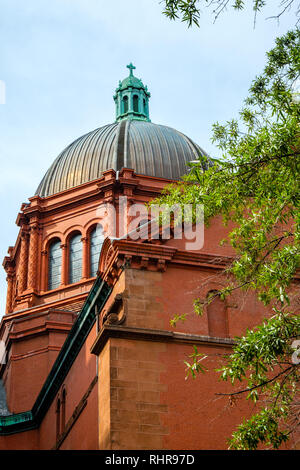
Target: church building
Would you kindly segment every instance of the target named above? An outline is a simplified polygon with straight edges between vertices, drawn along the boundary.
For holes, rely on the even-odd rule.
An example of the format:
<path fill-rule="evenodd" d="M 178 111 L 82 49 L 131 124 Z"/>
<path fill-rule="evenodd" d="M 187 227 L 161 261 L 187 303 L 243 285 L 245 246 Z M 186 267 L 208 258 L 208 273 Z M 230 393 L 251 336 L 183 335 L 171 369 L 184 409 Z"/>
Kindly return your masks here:
<path fill-rule="evenodd" d="M 54 450 L 195 449 L 228 449 L 228 440 L 238 424 L 253 411 L 244 398 L 233 403 L 219 393 L 231 393 L 232 385 L 221 382 L 215 370 L 221 363 L 223 356 L 231 352 L 235 337 L 260 322 L 266 312 L 253 294 L 232 295 L 227 302 L 216 298 L 200 317 L 193 313 L 193 301 L 225 286 L 224 269 L 235 255 L 230 247 L 219 244 L 227 232 L 218 217 L 204 231 L 204 242 L 196 249 L 187 249 L 186 237 L 164 236 L 160 227 L 154 235 L 149 232 L 150 219 L 141 219 L 135 238 L 129 236 L 133 216 L 130 209 L 137 204 L 144 206 L 159 195 L 163 189 L 189 171 L 188 164 L 206 153 L 186 135 L 169 127 L 152 123 L 150 119 L 148 88 L 133 74 L 135 67 L 130 63 L 128 77 L 119 83 L 114 96 L 116 121 L 98 128 L 80 137 L 64 149 L 49 168 L 29 202 L 22 204 L 16 222 L 20 230 L 15 245 L 9 247 L 3 263 L 7 276 L 6 310 L 0 325 L 0 339 L 4 352 L 0 365 L 0 449 Z M 194 380 L 186 377 L 185 361 L 189 361 L 194 346 L 207 357 L 203 363 L 209 369 Z M 170 322 L 173 317 L 186 313 L 188 318 L 174 327 Z M 123 213 L 122 224 L 116 224 Z"/>

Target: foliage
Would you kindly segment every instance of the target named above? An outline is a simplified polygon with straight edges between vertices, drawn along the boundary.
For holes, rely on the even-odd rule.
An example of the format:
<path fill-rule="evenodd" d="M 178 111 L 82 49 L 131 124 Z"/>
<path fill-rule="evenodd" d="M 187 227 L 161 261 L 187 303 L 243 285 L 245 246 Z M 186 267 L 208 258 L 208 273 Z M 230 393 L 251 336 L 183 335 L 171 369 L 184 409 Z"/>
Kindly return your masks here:
<path fill-rule="evenodd" d="M 206 359 L 207 356 L 201 353 L 199 353 L 196 346 L 194 346 L 194 350 L 192 354 L 189 356 L 192 360 L 191 364 L 187 361 L 183 361 L 187 367 L 187 371 L 186 380 L 191 374 L 192 378 L 196 378 L 196 374 L 197 374 L 201 372 L 205 372 L 207 370 L 205 366 L 200 362 L 205 359 Z"/>
<path fill-rule="evenodd" d="M 291 430 L 287 424 L 292 413 L 295 419 L 292 427 L 299 425 L 299 405 L 295 412 L 297 384 L 299 379 L 299 361 L 292 361 L 293 339 L 300 337 L 300 320 L 296 307 L 299 302 L 299 285 L 292 280 L 300 264 L 300 200 L 299 196 L 300 168 L 300 131 L 299 127 L 300 105 L 293 88 L 300 75 L 300 31 L 296 29 L 277 39 L 275 47 L 267 54 L 267 64 L 262 74 L 253 81 L 239 119 L 230 121 L 223 125 L 216 123 L 213 128 L 213 140 L 222 152 L 222 157 L 217 160 L 199 155 L 199 162 L 191 164 L 191 169 L 184 181 L 168 187 L 158 203 L 170 205 L 203 204 L 205 209 L 205 223 L 209 223 L 214 216 L 221 215 L 225 224 L 231 223 L 227 241 L 235 249 L 236 257 L 231 266 L 227 267 L 226 276 L 231 280 L 223 291 L 217 294 L 224 299 L 237 289 L 255 290 L 260 300 L 272 311 L 272 317 L 265 319 L 264 323 L 237 340 L 233 353 L 226 359 L 223 367 L 219 371 L 222 380 L 229 380 L 234 384 L 238 381 L 246 381 L 247 386 L 228 395 L 247 394 L 247 398 L 261 406 L 258 413 L 242 424 L 233 435 L 230 446 L 239 449 L 254 449 L 261 443 L 267 443 L 277 448 L 286 440 Z M 208 299 L 195 299 L 195 312 L 201 314 L 204 304 L 213 301 L 213 296 Z M 197 370 L 199 360 L 195 350 L 191 367 L 193 376 Z M 203 163 L 208 164 L 208 169 L 203 172 Z"/>
<path fill-rule="evenodd" d="M 257 14 L 263 11 L 266 6 L 272 2 L 265 0 L 247 0 L 249 1 L 241 0 L 163 0 L 165 7 L 163 12 L 169 19 L 174 20 L 179 18 L 184 22 L 188 23 L 189 28 L 194 25 L 199 26 L 200 18 L 202 12 L 201 8 L 205 7 L 212 11 L 215 21 L 229 6 L 235 10 L 243 10 L 247 5 L 251 5 L 254 13 L 254 22 L 255 24 Z M 291 8 L 296 5 L 296 15 L 300 16 L 300 4 L 298 4 L 296 0 L 281 0 L 275 8 L 276 12 L 271 18 L 279 19 L 283 14 Z"/>

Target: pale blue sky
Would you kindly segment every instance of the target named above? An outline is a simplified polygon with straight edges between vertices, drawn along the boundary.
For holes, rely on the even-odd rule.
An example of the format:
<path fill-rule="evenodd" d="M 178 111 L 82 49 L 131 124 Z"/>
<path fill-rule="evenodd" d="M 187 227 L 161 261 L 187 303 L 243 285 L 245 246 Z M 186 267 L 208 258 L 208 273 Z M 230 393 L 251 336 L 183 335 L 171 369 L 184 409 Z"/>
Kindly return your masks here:
<path fill-rule="evenodd" d="M 72 141 L 88 131 L 114 121 L 114 103 L 112 97 L 119 80 L 127 76 L 126 64 L 132 61 L 137 68 L 135 74 L 147 84 L 151 93 L 150 116 L 152 122 L 171 126 L 185 133 L 212 155 L 216 151 L 210 141 L 212 124 L 217 121 L 222 122 L 236 117 L 252 80 L 262 69 L 265 63 L 265 52 L 273 47 L 275 37 L 280 36 L 295 25 L 294 11 L 288 12 L 279 22 L 264 19 L 273 12 L 267 10 L 260 16 L 254 30 L 252 11 L 225 13 L 214 25 L 212 16 L 204 11 L 200 29 L 188 29 L 182 22 L 172 22 L 162 15 L 162 4 L 157 0 L 54 0 L 50 1 L 40 0 L 0 0 L 0 79 L 6 83 L 6 104 L 0 104 L 0 188 L 2 227 L 0 234 L 0 253 L 1 263 L 9 245 L 14 245 L 18 230 L 15 220 L 22 203 L 32 196 L 45 172 L 57 155 Z M 1 268 L 0 281 L 0 318 L 4 312 L 6 291 L 5 274 Z M 270 4 L 280 3 L 274 0 Z"/>

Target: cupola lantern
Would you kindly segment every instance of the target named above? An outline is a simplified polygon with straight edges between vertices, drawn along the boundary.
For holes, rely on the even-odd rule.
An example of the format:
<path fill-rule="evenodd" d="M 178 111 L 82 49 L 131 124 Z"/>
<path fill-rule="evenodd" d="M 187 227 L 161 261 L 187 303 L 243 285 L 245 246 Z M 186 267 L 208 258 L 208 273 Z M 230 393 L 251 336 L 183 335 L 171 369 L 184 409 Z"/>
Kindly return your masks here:
<path fill-rule="evenodd" d="M 116 121 L 120 121 L 125 119 L 130 120 L 141 120 L 150 122 L 149 115 L 149 102 L 150 94 L 142 81 L 133 75 L 133 70 L 137 68 L 131 63 L 127 67 L 129 70 L 129 76 L 122 81 L 119 82 L 119 85 L 113 98 L 116 105 Z"/>

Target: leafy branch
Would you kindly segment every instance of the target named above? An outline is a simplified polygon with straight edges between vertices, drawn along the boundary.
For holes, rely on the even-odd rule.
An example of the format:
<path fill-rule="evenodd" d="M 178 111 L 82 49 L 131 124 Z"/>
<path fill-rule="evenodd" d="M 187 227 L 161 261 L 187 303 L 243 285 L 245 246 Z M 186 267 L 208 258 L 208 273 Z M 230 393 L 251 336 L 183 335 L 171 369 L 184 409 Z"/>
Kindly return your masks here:
<path fill-rule="evenodd" d="M 200 27 L 200 20 L 202 12 L 201 8 L 206 7 L 209 11 L 210 9 L 213 16 L 213 22 L 216 22 L 220 15 L 222 14 L 230 7 L 234 10 L 239 11 L 243 10 L 247 4 L 252 5 L 254 16 L 254 26 L 255 26 L 258 14 L 262 12 L 268 3 L 266 0 L 248 0 L 248 3 L 244 0 L 162 0 L 164 7 L 163 14 L 171 20 L 175 20 L 179 19 L 183 22 L 187 23 L 189 27 L 195 26 Z M 295 13 L 297 18 L 300 14 L 300 6 L 296 0 L 282 0 L 278 6 L 278 13 L 269 17 L 279 21 L 280 17 L 282 16 L 296 4 Z"/>
<path fill-rule="evenodd" d="M 207 156 L 199 156 L 199 162 L 193 163 L 190 171 L 183 181 L 166 189 L 158 202 L 167 206 L 191 204 L 204 206 L 206 226 L 210 224 L 216 216 L 221 216 L 226 227 L 230 224 L 226 241 L 236 251 L 233 260 L 223 271 L 224 288 L 204 299 L 196 297 L 193 310 L 200 316 L 205 306 L 219 297 L 224 301 L 238 289 L 253 291 L 269 312 L 263 323 L 236 339 L 232 354 L 223 357 L 223 367 L 217 371 L 221 378 L 234 384 L 242 382 L 242 390 L 229 393 L 230 398 L 247 394 L 247 398 L 259 405 L 259 411 L 241 424 L 233 434 L 229 448 L 254 449 L 261 443 L 277 448 L 288 439 L 293 429 L 286 423 L 293 421 L 294 430 L 299 424 L 300 408 L 296 393 L 299 382 L 299 365 L 290 361 L 293 353 L 292 342 L 294 338 L 300 338 L 299 293 L 300 241 L 300 201 L 299 192 L 300 170 L 300 101 L 294 99 L 293 85 L 300 76 L 300 30 L 296 29 L 276 40 L 275 46 L 267 55 L 267 63 L 262 74 L 253 81 L 238 120 L 234 119 L 224 125 L 216 123 L 213 128 L 213 140 L 222 152 L 221 158 L 213 159 Z M 204 372 L 202 358 L 195 349 L 191 361 L 186 361 L 187 370 L 193 377 L 199 372 Z M 178 14 L 179 2 L 173 2 L 174 12 Z M 263 8 L 265 2 L 255 2 L 257 8 Z M 179 314 L 173 324 L 182 319 Z M 190 2 L 184 2 L 187 8 Z"/>

